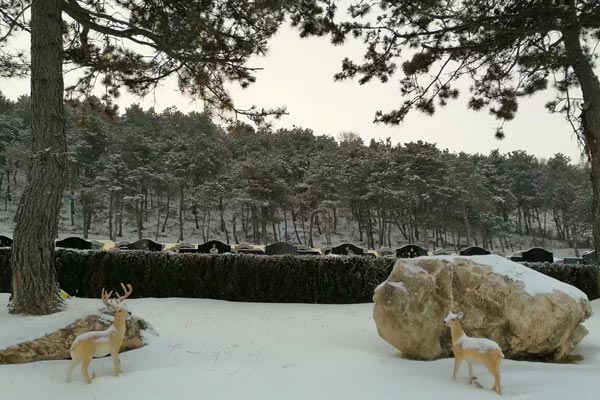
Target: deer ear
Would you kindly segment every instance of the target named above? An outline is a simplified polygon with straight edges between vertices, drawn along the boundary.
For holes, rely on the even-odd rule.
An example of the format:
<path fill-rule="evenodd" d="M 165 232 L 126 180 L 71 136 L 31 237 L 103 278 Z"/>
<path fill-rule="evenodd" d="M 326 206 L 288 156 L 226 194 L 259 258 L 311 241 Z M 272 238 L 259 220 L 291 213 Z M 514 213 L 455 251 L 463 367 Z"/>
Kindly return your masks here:
<path fill-rule="evenodd" d="M 459 312 L 457 316 L 460 320 L 461 319 L 464 317 L 464 313 L 463 312 Z"/>

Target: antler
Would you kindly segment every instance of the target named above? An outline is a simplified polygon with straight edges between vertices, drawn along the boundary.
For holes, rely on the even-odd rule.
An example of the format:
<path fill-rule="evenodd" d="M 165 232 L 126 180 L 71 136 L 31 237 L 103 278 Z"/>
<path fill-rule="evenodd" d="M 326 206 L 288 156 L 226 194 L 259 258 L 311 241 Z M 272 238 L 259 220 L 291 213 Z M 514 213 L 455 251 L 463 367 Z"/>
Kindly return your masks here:
<path fill-rule="evenodd" d="M 133 289 L 131 284 L 124 285 L 126 284 L 121 283 L 121 287 L 123 288 L 124 294 L 123 296 L 118 296 L 118 303 L 121 303 L 131 295 Z"/>
<path fill-rule="evenodd" d="M 112 295 L 113 291 L 108 292 L 107 293 L 103 287 L 101 295 L 103 303 L 108 307 L 110 307 L 111 306 L 110 299 Z"/>
<path fill-rule="evenodd" d="M 106 306 L 114 311 L 119 308 L 122 302 L 128 298 L 131 294 L 133 289 L 131 284 L 124 285 L 126 284 L 121 283 L 121 287 L 123 288 L 124 294 L 120 296 L 118 292 L 116 292 L 117 298 L 111 299 L 113 291 L 108 292 L 102 287 L 102 294 L 101 294 L 103 302 Z"/>

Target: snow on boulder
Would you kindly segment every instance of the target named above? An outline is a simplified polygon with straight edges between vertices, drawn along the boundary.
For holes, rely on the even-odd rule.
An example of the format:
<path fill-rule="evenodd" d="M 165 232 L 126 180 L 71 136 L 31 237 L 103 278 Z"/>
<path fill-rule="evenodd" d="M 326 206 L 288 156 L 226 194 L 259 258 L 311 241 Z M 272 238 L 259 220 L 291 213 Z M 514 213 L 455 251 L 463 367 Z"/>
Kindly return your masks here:
<path fill-rule="evenodd" d="M 387 280 L 377 287 L 374 294 L 374 319 L 380 336 L 395 347 L 407 358 L 429 360 L 452 356 L 450 333 L 442 321 L 449 311 L 464 312 L 463 327 L 467 335 L 492 339 L 499 344 L 507 358 L 541 360 L 563 360 L 588 333 L 581 323 L 593 314 L 586 294 L 578 289 L 497 255 L 467 256 L 433 256 L 398 260 Z"/>

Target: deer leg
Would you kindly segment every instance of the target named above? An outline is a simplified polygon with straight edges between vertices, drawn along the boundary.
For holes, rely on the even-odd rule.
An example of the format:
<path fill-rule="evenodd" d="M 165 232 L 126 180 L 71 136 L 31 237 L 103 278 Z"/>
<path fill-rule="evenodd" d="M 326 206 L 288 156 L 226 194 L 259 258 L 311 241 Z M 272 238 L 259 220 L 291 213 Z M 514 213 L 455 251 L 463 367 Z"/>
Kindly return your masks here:
<path fill-rule="evenodd" d="M 493 374 L 495 381 L 493 390 L 499 394 L 501 395 L 502 394 L 501 387 L 501 378 L 500 373 L 499 366 L 497 363 L 494 367 L 494 371 Z"/>
<path fill-rule="evenodd" d="M 468 371 L 469 377 L 468 382 L 469 384 L 473 384 L 476 378 L 473 374 L 473 367 L 471 362 L 467 362 L 468 367 Z"/>
<path fill-rule="evenodd" d="M 455 361 L 453 375 L 453 379 L 456 380 L 457 375 L 462 362 L 462 359 L 458 357 L 455 356 Z"/>
<path fill-rule="evenodd" d="M 70 364 L 69 365 L 67 372 L 66 382 L 70 382 L 71 381 L 72 373 L 73 369 L 81 362 L 81 359 L 76 357 L 77 356 L 72 356 L 72 360 Z"/>
<path fill-rule="evenodd" d="M 91 361 L 92 357 L 86 357 L 82 359 L 82 362 L 81 371 L 85 381 L 87 384 L 91 383 L 91 379 L 88 373 L 88 368 Z"/>
<path fill-rule="evenodd" d="M 501 394 L 500 379 L 500 375 L 498 359 L 495 359 L 490 362 L 485 364 L 487 365 L 486 366 L 494 378 L 494 384 L 492 388 L 492 390 L 498 393 L 499 394 Z"/>
<path fill-rule="evenodd" d="M 113 372 L 114 376 L 118 376 L 118 374 L 122 372 L 121 367 L 120 369 L 119 354 L 118 348 L 117 350 L 112 350 L 111 348 L 111 354 L 113 361 Z"/>

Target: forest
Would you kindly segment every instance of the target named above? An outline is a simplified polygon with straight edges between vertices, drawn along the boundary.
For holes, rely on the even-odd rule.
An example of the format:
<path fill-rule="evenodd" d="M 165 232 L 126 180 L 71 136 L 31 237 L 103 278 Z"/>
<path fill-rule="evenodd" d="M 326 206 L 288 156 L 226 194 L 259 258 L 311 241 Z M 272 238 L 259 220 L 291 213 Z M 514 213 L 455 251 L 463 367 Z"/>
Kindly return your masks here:
<path fill-rule="evenodd" d="M 135 231 L 138 238 L 158 238 L 175 223 L 179 243 L 186 240 L 191 227 L 203 241 L 217 237 L 228 243 L 247 242 L 257 244 L 285 241 L 312 246 L 337 244 L 339 238 L 362 243 L 369 248 L 392 247 L 401 242 L 419 243 L 428 247 L 460 248 L 471 244 L 504 251 L 512 248 L 511 237 L 517 234 L 532 237 L 540 244 L 552 239 L 564 241 L 568 247 L 591 247 L 591 192 L 589 167 L 560 154 L 544 160 L 523 151 L 483 154 L 453 153 L 421 141 L 394 145 L 391 140 L 364 142 L 356 132 L 344 132 L 335 137 L 299 127 L 288 129 L 257 128 L 242 123 L 216 124 L 210 115 L 194 112 L 185 114 L 172 107 L 160 112 L 133 105 L 123 111 L 92 96 L 83 101 L 66 101 L 67 170 L 62 215 L 68 215 L 66 223 L 86 239 L 94 230 L 117 242 L 126 228 Z M 25 95 L 13 101 L 0 94 L 0 211 L 18 210 L 18 195 L 24 186 L 31 161 L 31 129 L 30 98 Z"/>

